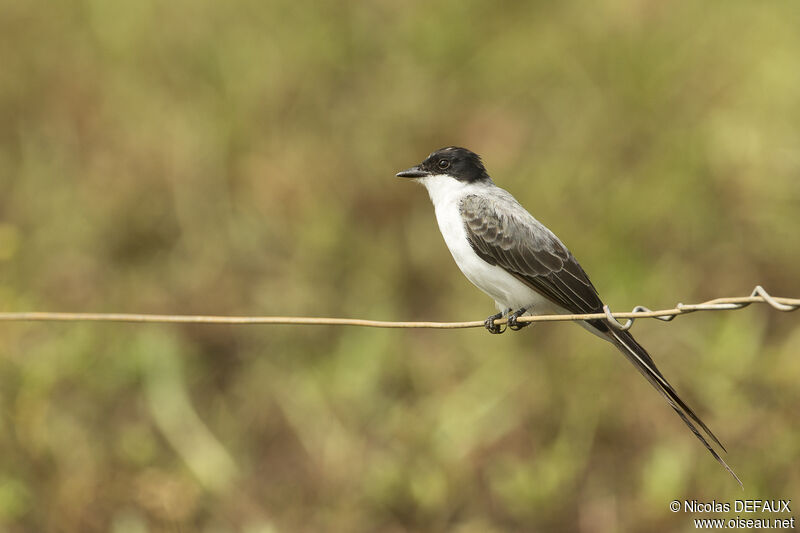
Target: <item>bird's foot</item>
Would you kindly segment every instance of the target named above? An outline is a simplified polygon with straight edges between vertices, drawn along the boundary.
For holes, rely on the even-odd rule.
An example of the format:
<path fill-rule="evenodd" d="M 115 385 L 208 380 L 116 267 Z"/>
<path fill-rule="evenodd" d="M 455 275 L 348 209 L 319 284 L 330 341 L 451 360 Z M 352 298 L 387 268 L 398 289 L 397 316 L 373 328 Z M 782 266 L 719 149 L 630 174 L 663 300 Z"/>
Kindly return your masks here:
<path fill-rule="evenodd" d="M 508 328 L 514 331 L 517 331 L 521 329 L 530 325 L 530 322 L 518 322 L 517 319 L 523 315 L 527 310 L 527 308 L 521 308 L 508 316 Z"/>
<path fill-rule="evenodd" d="M 502 312 L 489 316 L 484 322 L 484 326 L 490 333 L 495 334 L 500 334 L 506 331 L 506 324 L 499 325 L 495 325 L 494 321 L 501 318 L 506 314 L 503 312 Z"/>

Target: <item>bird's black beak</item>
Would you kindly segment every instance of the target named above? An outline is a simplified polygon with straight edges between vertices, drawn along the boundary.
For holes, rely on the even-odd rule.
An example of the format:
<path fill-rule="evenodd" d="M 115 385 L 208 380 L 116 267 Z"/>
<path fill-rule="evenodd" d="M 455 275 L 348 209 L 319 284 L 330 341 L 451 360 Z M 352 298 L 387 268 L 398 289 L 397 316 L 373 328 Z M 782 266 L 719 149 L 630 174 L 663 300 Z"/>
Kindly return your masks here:
<path fill-rule="evenodd" d="M 432 174 L 427 171 L 421 169 L 418 165 L 405 170 L 400 172 L 396 174 L 397 177 L 406 178 L 419 178 L 429 176 Z"/>

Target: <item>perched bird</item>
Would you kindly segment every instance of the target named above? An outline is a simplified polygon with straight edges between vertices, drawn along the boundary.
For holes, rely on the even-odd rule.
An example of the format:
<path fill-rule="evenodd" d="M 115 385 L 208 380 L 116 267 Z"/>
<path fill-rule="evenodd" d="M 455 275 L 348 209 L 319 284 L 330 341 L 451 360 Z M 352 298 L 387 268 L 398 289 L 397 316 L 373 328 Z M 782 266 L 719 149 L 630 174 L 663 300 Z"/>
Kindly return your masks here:
<path fill-rule="evenodd" d="M 510 193 L 494 184 L 478 155 L 467 149 L 459 147 L 447 147 L 434 152 L 418 165 L 398 173 L 397 177 L 413 179 L 426 187 L 434 207 L 439 229 L 457 265 L 468 280 L 494 300 L 500 312 L 487 318 L 484 326 L 492 333 L 501 333 L 506 329 L 494 323 L 506 315 L 509 329 L 518 330 L 530 324 L 516 320 L 523 315 L 544 314 L 586 314 L 603 312 L 603 304 L 595 288 L 573 255 L 557 237 L 520 205 Z M 715 450 L 698 427 L 724 451 L 724 447 L 717 438 L 681 398 L 659 370 L 646 350 L 627 332 L 613 327 L 606 318 L 579 322 L 585 329 L 613 344 L 660 393 L 711 454 L 741 485 L 741 481 Z"/>

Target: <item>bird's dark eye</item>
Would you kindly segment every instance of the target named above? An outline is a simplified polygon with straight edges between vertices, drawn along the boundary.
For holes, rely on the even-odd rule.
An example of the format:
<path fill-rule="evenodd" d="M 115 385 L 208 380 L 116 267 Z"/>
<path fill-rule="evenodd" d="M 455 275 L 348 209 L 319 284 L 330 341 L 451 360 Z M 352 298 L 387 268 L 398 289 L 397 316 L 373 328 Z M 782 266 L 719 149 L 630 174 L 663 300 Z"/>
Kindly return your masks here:
<path fill-rule="evenodd" d="M 442 159 L 438 161 L 438 168 L 442 170 L 448 169 L 450 165 L 450 161 L 446 159 Z"/>

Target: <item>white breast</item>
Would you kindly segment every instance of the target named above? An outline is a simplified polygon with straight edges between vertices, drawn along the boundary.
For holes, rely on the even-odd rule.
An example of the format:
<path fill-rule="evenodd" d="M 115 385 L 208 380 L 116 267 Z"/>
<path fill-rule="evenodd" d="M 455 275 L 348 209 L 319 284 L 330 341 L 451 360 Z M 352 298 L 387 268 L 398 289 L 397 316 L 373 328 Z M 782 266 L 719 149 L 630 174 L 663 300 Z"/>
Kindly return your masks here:
<path fill-rule="evenodd" d="M 460 270 L 471 282 L 494 300 L 499 310 L 529 308 L 528 314 L 558 313 L 563 311 L 500 267 L 492 265 L 480 258 L 469 244 L 464 224 L 459 208 L 459 203 L 464 196 L 473 193 L 479 194 L 485 186 L 464 183 L 447 176 L 439 175 L 423 178 L 419 180 L 427 189 L 433 203 L 438 224 L 447 246 Z"/>

